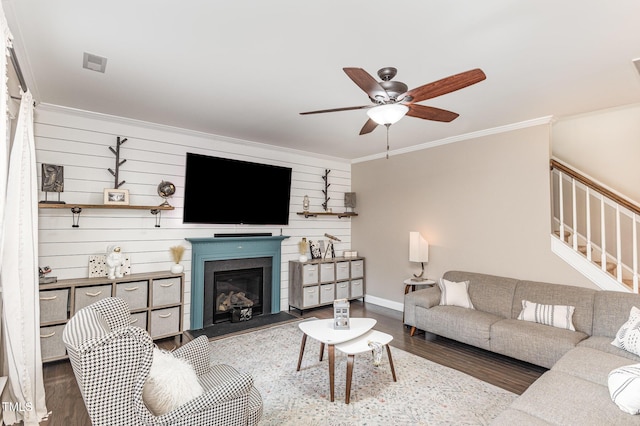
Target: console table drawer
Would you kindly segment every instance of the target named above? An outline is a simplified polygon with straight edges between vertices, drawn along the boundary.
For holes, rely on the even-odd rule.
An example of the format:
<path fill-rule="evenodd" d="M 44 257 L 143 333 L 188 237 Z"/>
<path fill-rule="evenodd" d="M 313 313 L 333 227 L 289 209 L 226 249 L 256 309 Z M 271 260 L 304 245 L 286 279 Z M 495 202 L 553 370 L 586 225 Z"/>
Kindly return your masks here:
<path fill-rule="evenodd" d="M 303 273 L 302 284 L 304 285 L 309 284 L 313 284 L 318 283 L 318 265 L 314 264 L 308 264 L 303 266 Z"/>
<path fill-rule="evenodd" d="M 311 286 L 309 287 L 304 287 L 303 290 L 304 294 L 303 295 L 303 307 L 306 307 L 318 305 L 319 301 L 319 286 Z"/>
<path fill-rule="evenodd" d="M 349 279 L 350 275 L 350 271 L 349 268 L 350 262 L 346 261 L 342 262 L 337 262 L 336 265 L 336 280 L 342 280 Z"/>
<path fill-rule="evenodd" d="M 135 313 L 131 314 L 130 321 L 130 325 L 142 328 L 143 329 L 147 330 L 147 312 L 138 312 L 140 313 Z"/>
<path fill-rule="evenodd" d="M 350 289 L 351 293 L 350 297 L 353 298 L 358 298 L 363 297 L 364 293 L 363 288 L 363 281 L 362 279 L 358 279 L 356 280 L 352 280 L 351 283 L 351 287 Z"/>
<path fill-rule="evenodd" d="M 323 282 L 330 282 L 334 281 L 335 277 L 335 270 L 334 263 L 324 263 L 320 265 L 320 281 Z"/>
<path fill-rule="evenodd" d="M 112 285 L 101 285 L 99 286 L 95 286 L 79 287 L 75 288 L 75 300 L 74 313 L 87 306 L 101 299 L 111 296 Z"/>
<path fill-rule="evenodd" d="M 162 309 L 151 311 L 151 316 L 150 335 L 154 338 L 166 335 L 174 335 L 180 331 L 180 307 L 174 307 L 172 308 Z"/>
<path fill-rule="evenodd" d="M 351 264 L 351 278 L 360 278 L 364 276 L 364 262 L 363 260 L 360 260 L 356 261 L 352 261 Z"/>
<path fill-rule="evenodd" d="M 39 293 L 40 319 L 41 323 L 65 321 L 68 319 L 69 288 L 64 289 L 42 291 Z"/>
<path fill-rule="evenodd" d="M 42 360 L 45 361 L 60 358 L 66 356 L 66 348 L 62 340 L 62 335 L 65 324 L 61 324 L 59 325 L 40 328 L 40 334 L 41 352 Z"/>
<path fill-rule="evenodd" d="M 340 282 L 336 283 L 336 299 L 340 299 L 349 298 L 349 282 L 347 281 L 342 281 L 344 282 Z"/>
<path fill-rule="evenodd" d="M 320 303 L 323 304 L 332 302 L 335 298 L 335 288 L 334 284 L 327 284 L 325 285 L 321 285 L 320 288 Z"/>
<path fill-rule="evenodd" d="M 174 278 L 160 279 L 153 280 L 152 306 L 159 306 L 175 304 L 179 304 L 181 300 L 181 294 L 180 277 L 172 277 Z"/>
<path fill-rule="evenodd" d="M 126 301 L 131 311 L 134 310 L 146 308 L 148 305 L 148 281 L 138 281 L 132 282 L 120 283 L 116 285 L 116 296 Z"/>

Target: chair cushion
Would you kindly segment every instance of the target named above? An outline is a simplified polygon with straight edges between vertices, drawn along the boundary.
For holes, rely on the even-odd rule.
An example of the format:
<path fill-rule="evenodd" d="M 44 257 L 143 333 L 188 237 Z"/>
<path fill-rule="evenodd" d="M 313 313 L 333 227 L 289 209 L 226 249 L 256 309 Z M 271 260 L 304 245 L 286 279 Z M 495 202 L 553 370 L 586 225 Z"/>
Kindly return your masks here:
<path fill-rule="evenodd" d="M 154 348 L 152 365 L 143 389 L 143 399 L 145 404 L 154 415 L 159 416 L 167 413 L 189 401 L 203 394 L 204 390 L 200 383 L 192 365 L 184 359 L 174 357 L 171 353 Z"/>

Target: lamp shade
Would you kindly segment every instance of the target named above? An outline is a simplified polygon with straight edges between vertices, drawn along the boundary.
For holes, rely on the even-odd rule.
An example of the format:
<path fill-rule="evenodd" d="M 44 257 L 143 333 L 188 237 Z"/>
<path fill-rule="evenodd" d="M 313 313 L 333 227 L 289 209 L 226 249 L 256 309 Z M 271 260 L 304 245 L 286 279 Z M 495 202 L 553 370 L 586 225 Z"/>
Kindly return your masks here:
<path fill-rule="evenodd" d="M 393 124 L 399 121 L 407 113 L 409 109 L 406 105 L 400 104 L 382 104 L 384 105 L 379 105 L 368 110 L 367 109 L 367 113 L 368 117 L 380 125 Z"/>
<path fill-rule="evenodd" d="M 419 232 L 412 231 L 410 232 L 409 259 L 412 262 L 428 262 L 428 256 L 429 246 L 427 241 L 423 238 Z"/>

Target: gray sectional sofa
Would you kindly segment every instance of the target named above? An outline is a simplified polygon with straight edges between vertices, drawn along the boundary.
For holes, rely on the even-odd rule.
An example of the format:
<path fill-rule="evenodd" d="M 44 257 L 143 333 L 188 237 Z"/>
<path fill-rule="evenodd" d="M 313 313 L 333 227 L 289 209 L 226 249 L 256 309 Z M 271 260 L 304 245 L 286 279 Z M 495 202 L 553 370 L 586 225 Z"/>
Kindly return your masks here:
<path fill-rule="evenodd" d="M 440 288 L 435 286 L 409 293 L 404 297 L 405 324 L 412 327 L 412 333 L 417 329 L 452 339 L 544 367 L 549 369 L 491 423 L 497 425 L 525 424 L 530 425 L 617 425 L 640 424 L 640 417 L 628 414 L 619 409 L 609 396 L 608 375 L 611 370 L 626 365 L 640 363 L 640 357 L 611 345 L 620 327 L 628 320 L 632 305 L 640 308 L 640 295 L 621 292 L 595 290 L 573 286 L 522 280 L 463 271 L 449 271 L 442 277 L 453 282 L 469 281 L 468 293 L 475 309 L 440 305 Z M 573 319 L 574 331 L 517 319 L 522 309 L 522 299 L 546 305 L 574 305 Z"/>

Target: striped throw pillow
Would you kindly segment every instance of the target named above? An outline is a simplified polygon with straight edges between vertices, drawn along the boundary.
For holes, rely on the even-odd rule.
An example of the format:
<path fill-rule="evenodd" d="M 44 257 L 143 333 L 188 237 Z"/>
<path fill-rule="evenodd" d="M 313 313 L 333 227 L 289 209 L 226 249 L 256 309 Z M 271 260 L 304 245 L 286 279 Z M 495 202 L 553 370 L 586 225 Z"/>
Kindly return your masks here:
<path fill-rule="evenodd" d="M 624 350 L 640 356 L 640 311 L 637 307 L 633 306 L 630 312 L 629 319 L 620 328 L 611 344 Z"/>
<path fill-rule="evenodd" d="M 438 284 L 440 288 L 441 294 L 440 305 L 446 305 L 457 306 L 471 309 L 475 309 L 470 299 L 468 292 L 469 281 L 455 282 L 449 281 L 441 277 Z"/>
<path fill-rule="evenodd" d="M 574 306 L 560 305 L 547 305 L 524 300 L 522 300 L 522 310 L 518 317 L 518 319 L 570 330 L 575 331 L 575 328 L 572 322 L 572 318 L 575 308 Z"/>
<path fill-rule="evenodd" d="M 608 387 L 611 399 L 621 410 L 629 414 L 635 415 L 640 414 L 640 364 L 635 364 L 618 368 L 611 371 L 608 376 Z"/>

